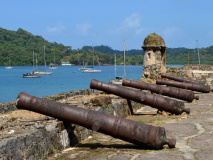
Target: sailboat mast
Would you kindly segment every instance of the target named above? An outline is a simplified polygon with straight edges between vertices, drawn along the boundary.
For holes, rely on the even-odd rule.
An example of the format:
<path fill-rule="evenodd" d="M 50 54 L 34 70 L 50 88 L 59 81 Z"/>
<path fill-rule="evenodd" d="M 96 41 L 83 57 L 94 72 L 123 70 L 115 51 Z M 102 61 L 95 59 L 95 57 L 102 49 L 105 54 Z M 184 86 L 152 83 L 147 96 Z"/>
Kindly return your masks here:
<path fill-rule="evenodd" d="M 116 52 L 115 55 L 115 80 L 116 78 L 116 69 L 117 71 L 116 66 Z"/>
<path fill-rule="evenodd" d="M 55 64 L 55 51 L 54 53 L 54 66 Z"/>
<path fill-rule="evenodd" d="M 124 41 L 124 80 L 126 78 L 126 74 L 125 61 L 125 39 Z"/>
<path fill-rule="evenodd" d="M 36 54 L 36 72 L 37 70 L 37 52 Z"/>
<path fill-rule="evenodd" d="M 200 64 L 200 59 L 198 46 L 198 39 L 197 41 L 197 46 L 198 56 L 199 66 Z"/>
<path fill-rule="evenodd" d="M 94 66 L 94 48 L 92 46 L 93 50 L 93 68 Z"/>
<path fill-rule="evenodd" d="M 34 70 L 34 49 L 33 51 L 33 72 Z"/>
<path fill-rule="evenodd" d="M 45 55 L 45 45 L 44 48 L 44 62 L 45 68 L 46 70 L 46 66 Z"/>

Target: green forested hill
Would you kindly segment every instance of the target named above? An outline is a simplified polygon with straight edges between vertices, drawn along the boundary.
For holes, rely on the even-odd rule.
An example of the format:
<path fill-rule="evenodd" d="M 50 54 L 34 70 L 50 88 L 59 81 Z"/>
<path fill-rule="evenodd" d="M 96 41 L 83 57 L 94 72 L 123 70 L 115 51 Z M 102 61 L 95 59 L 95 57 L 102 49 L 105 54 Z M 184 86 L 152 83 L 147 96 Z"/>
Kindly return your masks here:
<path fill-rule="evenodd" d="M 82 49 L 73 50 L 71 46 L 64 46 L 63 44 L 59 44 L 55 42 L 51 43 L 46 40 L 40 36 L 34 35 L 20 28 L 16 31 L 12 31 L 4 29 L 0 27 L 0 66 L 5 65 L 9 65 L 9 59 L 13 65 L 33 65 L 33 56 L 33 50 L 38 59 L 38 65 L 43 65 L 44 63 L 43 55 L 45 46 L 46 59 L 47 65 L 54 61 L 54 54 L 55 52 L 56 64 L 60 65 L 62 61 L 68 61 L 73 64 L 82 65 L 84 60 L 85 65 L 92 65 L 92 56 L 94 52 L 95 58 L 95 65 L 114 64 L 114 54 L 117 53 L 117 64 L 123 64 L 123 51 L 113 50 L 111 47 L 102 45 L 100 46 L 83 46 Z M 179 48 L 167 48 L 166 53 L 166 64 L 198 64 L 198 58 L 196 49 Z M 143 65 L 143 50 L 141 49 L 139 50 L 134 49 L 126 51 L 126 64 L 137 65 Z M 199 49 L 201 64 L 213 64 L 213 46 L 208 47 Z"/>
<path fill-rule="evenodd" d="M 88 46 L 81 49 L 73 50 L 71 46 L 64 46 L 63 44 L 59 44 L 55 42 L 51 43 L 46 40 L 40 36 L 36 36 L 20 28 L 16 31 L 12 31 L 0 28 L 0 65 L 9 65 L 11 60 L 12 66 L 19 65 L 33 65 L 33 50 L 38 59 L 38 65 L 44 65 L 44 47 L 45 45 L 46 61 L 47 64 L 53 62 L 54 58 L 54 52 L 55 54 L 56 64 L 60 65 L 62 61 L 68 61 L 73 64 L 79 65 L 83 65 L 83 61 L 87 65 L 91 65 L 93 60 L 93 51 L 94 53 L 95 65 L 114 64 L 114 54 L 117 53 L 117 64 L 123 63 L 123 51 L 119 51 L 113 50 L 109 47 L 105 46 L 95 46 L 94 48 Z M 130 64 L 142 64 L 143 60 L 141 50 L 134 52 L 139 55 L 133 56 L 128 56 L 127 52 L 126 62 Z"/>
<path fill-rule="evenodd" d="M 167 54 L 166 55 L 167 59 L 166 57 L 167 64 L 199 64 L 198 59 L 198 53 L 197 49 L 193 49 L 179 48 L 168 48 L 166 51 Z M 209 46 L 211 47 L 203 48 L 199 49 L 200 60 L 200 64 L 213 64 L 213 46 Z"/>
<path fill-rule="evenodd" d="M 48 64 L 51 60 L 53 62 L 54 51 L 56 54 L 56 61 L 58 64 L 62 57 L 68 56 L 71 52 L 71 47 L 69 46 L 65 46 L 61 44 L 54 43 L 50 43 L 40 36 L 35 36 L 28 32 L 20 28 L 16 31 L 11 31 L 4 29 L 0 28 L 0 65 L 8 65 L 8 64 L 9 57 L 12 63 L 12 65 L 32 65 L 32 55 L 33 51 L 37 54 L 38 62 L 38 64 L 43 64 L 44 62 L 43 56 L 44 50 L 44 45 L 46 49 L 46 60 Z"/>

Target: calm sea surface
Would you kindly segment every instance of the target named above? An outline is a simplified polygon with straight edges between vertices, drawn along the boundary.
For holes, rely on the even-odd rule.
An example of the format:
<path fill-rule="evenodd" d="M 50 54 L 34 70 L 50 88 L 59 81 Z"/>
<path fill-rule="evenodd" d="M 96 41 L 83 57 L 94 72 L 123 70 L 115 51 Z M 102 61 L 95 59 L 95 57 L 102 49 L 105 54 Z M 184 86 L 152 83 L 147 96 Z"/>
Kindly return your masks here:
<path fill-rule="evenodd" d="M 30 73 L 32 69 L 32 66 L 14 66 L 13 69 L 7 69 L 6 70 L 4 66 L 0 66 L 0 89 L 1 87 L 0 96 L 0 103 L 8 102 L 11 101 L 15 101 L 17 97 L 20 92 L 25 92 L 34 96 L 40 97 L 47 96 L 64 92 L 68 92 L 72 90 L 77 90 L 90 88 L 90 83 L 92 79 L 96 79 L 104 82 L 108 82 L 109 80 L 114 78 L 114 66 L 96 66 L 95 69 L 100 69 L 103 71 L 100 73 L 83 73 L 78 69 L 82 66 L 59 66 L 59 69 L 53 70 L 53 75 L 45 75 L 40 78 L 22 78 L 22 74 L 26 73 Z M 132 79 L 137 80 L 141 78 L 142 74 L 143 66 L 139 66 L 127 65 L 126 68 L 126 79 Z M 124 75 L 124 70 L 123 66 L 117 65 L 117 75 L 122 76 Z M 38 70 L 44 68 L 43 66 L 38 66 Z M 51 71 L 50 69 L 46 71 Z"/>

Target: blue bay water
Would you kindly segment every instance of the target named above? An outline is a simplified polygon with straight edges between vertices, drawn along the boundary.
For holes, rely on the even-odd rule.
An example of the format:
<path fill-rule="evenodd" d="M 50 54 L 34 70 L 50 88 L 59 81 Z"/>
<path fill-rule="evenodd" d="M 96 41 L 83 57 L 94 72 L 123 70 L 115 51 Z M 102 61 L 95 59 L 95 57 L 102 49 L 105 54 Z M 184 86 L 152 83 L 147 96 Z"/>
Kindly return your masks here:
<path fill-rule="evenodd" d="M 22 74 L 26 73 L 30 73 L 32 69 L 32 66 L 14 66 L 13 69 L 6 70 L 4 66 L 0 66 L 0 89 L 1 87 L 0 96 L 0 103 L 8 102 L 11 101 L 15 101 L 17 97 L 20 92 L 25 92 L 34 96 L 40 97 L 47 96 L 64 92 L 68 92 L 72 90 L 77 90 L 90 88 L 90 83 L 92 79 L 96 79 L 104 82 L 108 82 L 109 80 L 114 78 L 115 71 L 114 70 L 114 66 L 95 66 L 96 69 L 100 69 L 103 71 L 100 73 L 83 73 L 79 68 L 83 66 L 59 66 L 59 69 L 53 70 L 53 75 L 45 75 L 40 78 L 22 78 Z M 138 66 L 126 65 L 126 75 L 127 79 L 132 79 L 137 80 L 141 78 L 142 74 L 143 66 Z M 122 65 L 117 65 L 117 75 L 122 76 L 124 75 L 124 69 Z M 43 66 L 38 66 L 38 70 L 44 68 Z M 73 71 L 77 71 L 74 74 Z M 50 71 L 52 70 L 47 70 Z"/>
<path fill-rule="evenodd" d="M 1 87 L 0 96 L 0 103 L 15 101 L 17 97 L 20 92 L 25 92 L 34 96 L 40 97 L 49 96 L 60 93 L 64 92 L 68 92 L 72 90 L 77 90 L 90 88 L 90 83 L 92 79 L 96 79 L 107 83 L 110 79 L 114 79 L 115 69 L 113 65 L 111 66 L 96 66 L 95 69 L 100 69 L 103 71 L 100 73 L 83 73 L 79 68 L 83 66 L 59 66 L 59 69 L 53 70 L 53 75 L 45 75 L 40 78 L 22 78 L 22 74 L 26 73 L 30 73 L 32 70 L 32 66 L 14 66 L 13 69 L 6 70 L 4 66 L 0 66 L 0 89 Z M 142 77 L 143 66 L 126 65 L 126 79 L 137 80 Z M 117 65 L 117 76 L 124 76 L 124 65 Z M 44 66 L 38 66 L 38 70 L 44 68 Z M 169 66 L 183 66 L 181 65 L 166 65 Z M 72 72 L 75 71 L 75 73 Z M 50 71 L 52 70 L 47 70 Z"/>

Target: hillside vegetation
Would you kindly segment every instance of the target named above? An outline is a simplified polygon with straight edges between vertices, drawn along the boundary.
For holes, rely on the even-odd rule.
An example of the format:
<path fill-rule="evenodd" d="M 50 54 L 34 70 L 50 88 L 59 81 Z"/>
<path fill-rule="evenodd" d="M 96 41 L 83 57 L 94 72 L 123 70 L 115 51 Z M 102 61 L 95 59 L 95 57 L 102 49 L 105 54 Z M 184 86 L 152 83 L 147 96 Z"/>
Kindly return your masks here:
<path fill-rule="evenodd" d="M 56 64 L 60 65 L 62 61 L 68 61 L 73 64 L 78 65 L 83 65 L 84 62 L 87 65 L 92 65 L 93 61 L 93 53 L 95 58 L 94 65 L 105 65 L 114 64 L 114 54 L 116 53 L 117 64 L 123 64 L 123 51 L 114 50 L 108 46 L 84 46 L 80 49 L 74 49 L 70 46 L 64 46 L 63 44 L 54 42 L 53 43 L 49 42 L 42 37 L 37 35 L 34 35 L 20 28 L 16 31 L 12 31 L 0 28 L 0 65 L 3 66 L 8 65 L 11 63 L 13 66 L 18 65 L 33 65 L 33 50 L 38 60 L 38 65 L 44 65 L 44 47 L 45 45 L 46 61 L 47 65 L 54 61 L 54 53 L 55 57 Z M 196 49 L 176 48 L 167 48 L 166 52 L 167 54 L 167 58 L 166 60 L 167 64 L 188 64 L 188 62 L 191 64 L 198 64 L 198 58 Z M 137 65 L 143 65 L 143 50 L 137 50 L 133 49 L 125 52 L 126 54 L 126 64 Z M 202 48 L 199 50 L 200 54 L 201 64 L 213 64 L 213 46 L 211 46 L 206 48 Z"/>

